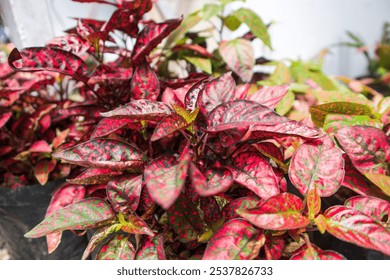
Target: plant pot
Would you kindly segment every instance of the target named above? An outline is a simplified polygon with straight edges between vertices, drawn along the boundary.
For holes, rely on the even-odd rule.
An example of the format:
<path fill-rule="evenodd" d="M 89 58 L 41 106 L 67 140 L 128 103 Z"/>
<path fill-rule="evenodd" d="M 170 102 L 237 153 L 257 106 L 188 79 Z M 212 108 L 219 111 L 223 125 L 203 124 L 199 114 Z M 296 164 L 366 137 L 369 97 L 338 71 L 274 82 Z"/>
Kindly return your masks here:
<path fill-rule="evenodd" d="M 59 259 L 63 260 L 74 259 L 80 259 L 88 241 L 86 236 L 79 237 L 68 231 L 63 233 L 62 241 L 58 248 L 51 254 L 48 254 L 47 249 L 46 238 L 30 239 L 24 237 L 24 234 L 34 227 L 44 218 L 46 211 L 51 199 L 51 195 L 55 189 L 61 185 L 64 181 L 54 181 L 49 183 L 44 186 L 36 185 L 26 186 L 16 189 L 0 189 L 0 234 L 6 245 L 8 252 L 12 259 L 28 259 L 32 260 L 49 259 Z"/>

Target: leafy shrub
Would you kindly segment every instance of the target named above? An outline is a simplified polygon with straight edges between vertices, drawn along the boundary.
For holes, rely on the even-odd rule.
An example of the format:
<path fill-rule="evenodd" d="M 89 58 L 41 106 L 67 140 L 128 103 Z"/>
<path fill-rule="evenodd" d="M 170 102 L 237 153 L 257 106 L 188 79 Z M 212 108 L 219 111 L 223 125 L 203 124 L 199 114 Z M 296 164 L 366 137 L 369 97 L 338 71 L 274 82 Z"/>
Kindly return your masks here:
<path fill-rule="evenodd" d="M 267 46 L 271 46 L 266 26 L 256 14 L 243 8 L 224 16 L 223 9 L 230 1 L 210 4 L 184 19 L 174 19 L 159 23 L 142 20 L 142 15 L 151 8 L 151 1 L 117 1 L 117 9 L 107 22 L 79 18 L 77 28 L 70 34 L 45 47 L 11 51 L 9 63 L 17 71 L 53 71 L 76 83 L 78 100 L 71 104 L 76 108 L 84 108 L 85 115 L 76 110 L 77 120 L 88 125 L 82 128 L 82 135 L 56 148 L 51 157 L 62 164 L 69 163 L 74 167 L 69 183 L 55 194 L 45 219 L 25 235 L 31 239 L 48 235 L 49 252 L 59 244 L 63 230 L 90 230 L 93 234 L 82 258 L 86 258 L 95 250 L 99 259 L 344 259 L 342 255 L 333 251 L 320 249 L 310 241 L 310 232 L 328 233 L 339 239 L 390 255 L 390 233 L 388 229 L 389 199 L 389 177 L 388 100 L 379 94 L 372 100 L 323 74 L 320 69 L 303 62 L 284 63 L 272 62 L 277 67 L 272 74 L 253 73 L 254 66 L 265 59 L 255 59 L 251 40 L 259 39 Z M 213 51 L 202 32 L 193 32 L 189 28 L 201 21 L 213 19 L 233 30 L 244 22 L 251 30 L 243 37 L 228 41 L 220 40 Z M 179 79 L 169 72 L 170 64 L 184 59 L 187 76 Z M 77 188 L 74 203 L 62 203 L 61 194 Z M 107 53 L 116 53 L 117 59 L 110 62 L 104 61 Z M 132 49 L 127 49 L 128 42 L 134 42 Z M 338 202 L 329 205 L 330 197 Z M 86 56 L 78 55 L 82 49 Z"/>

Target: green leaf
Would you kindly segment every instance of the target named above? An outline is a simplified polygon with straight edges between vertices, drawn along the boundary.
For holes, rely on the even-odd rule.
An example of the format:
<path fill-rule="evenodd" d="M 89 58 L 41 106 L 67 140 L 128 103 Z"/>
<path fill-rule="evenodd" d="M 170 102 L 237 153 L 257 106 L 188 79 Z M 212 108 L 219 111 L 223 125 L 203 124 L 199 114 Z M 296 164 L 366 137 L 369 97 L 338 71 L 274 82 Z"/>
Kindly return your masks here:
<path fill-rule="evenodd" d="M 245 4 L 246 0 L 219 0 L 223 6 L 225 6 L 230 3 L 237 2 L 244 2 Z"/>
<path fill-rule="evenodd" d="M 207 21 L 208 20 L 217 15 L 222 11 L 223 7 L 220 5 L 218 5 L 213 3 L 211 4 L 205 4 L 202 9 L 202 16 L 203 20 Z"/>
<path fill-rule="evenodd" d="M 390 177 L 382 174 L 378 174 L 367 173 L 363 174 L 373 183 L 381 189 L 386 195 L 390 196 Z"/>
<path fill-rule="evenodd" d="M 287 84 L 291 83 L 292 79 L 290 71 L 288 67 L 282 62 L 278 62 L 274 71 L 268 79 L 263 81 L 259 81 L 258 84 L 261 85 L 276 85 Z M 270 63 L 271 66 L 275 65 L 275 63 Z"/>
<path fill-rule="evenodd" d="M 236 11 L 231 15 L 234 15 L 237 19 L 246 24 L 254 35 L 258 38 L 263 41 L 263 43 L 271 49 L 272 49 L 270 38 L 267 27 L 263 22 L 262 20 L 256 13 L 249 9 L 244 8 L 240 8 L 240 9 Z"/>
<path fill-rule="evenodd" d="M 116 215 L 108 203 L 101 199 L 95 198 L 90 198 L 88 199 L 82 200 L 69 205 L 66 207 L 59 210 L 48 216 L 39 224 L 26 234 L 25 237 L 30 238 L 37 238 L 51 233 L 64 231 L 65 230 L 84 230 L 108 224 Z"/>
<path fill-rule="evenodd" d="M 118 234 L 108 241 L 100 250 L 97 255 L 97 260 L 133 260 L 135 256 L 135 249 L 129 239 L 129 236 L 122 234 Z"/>
<path fill-rule="evenodd" d="M 325 90 L 315 90 L 311 92 L 314 96 L 315 96 L 319 103 L 341 102 L 349 102 L 358 103 L 364 105 L 369 105 L 369 106 L 373 103 L 362 94 L 349 91 Z"/>
<path fill-rule="evenodd" d="M 165 48 L 169 48 L 184 36 L 189 30 L 199 23 L 202 19 L 198 11 L 189 15 L 185 18 L 183 20 L 177 29 L 174 30 L 168 37 L 165 46 Z"/>
<path fill-rule="evenodd" d="M 295 95 L 290 89 L 287 93 L 277 105 L 275 109 L 278 114 L 280 115 L 284 115 L 288 113 L 291 109 L 295 100 Z"/>
<path fill-rule="evenodd" d="M 371 116 L 371 110 L 368 106 L 356 103 L 346 102 L 331 102 L 333 103 L 328 103 L 320 105 L 312 106 L 310 109 L 311 117 L 314 123 L 319 127 L 323 127 L 325 119 L 328 114 L 335 114 L 356 115 L 360 115 Z"/>
<path fill-rule="evenodd" d="M 340 114 L 328 114 L 325 119 L 323 129 L 329 134 L 335 133 L 340 129 L 346 126 L 361 125 L 377 127 L 377 128 L 382 129 L 383 125 L 382 122 L 376 119 L 373 119 L 368 116 L 352 116 Z"/>
<path fill-rule="evenodd" d="M 237 17 L 233 15 L 230 15 L 224 18 L 224 22 L 225 26 L 229 28 L 229 30 L 234 31 L 238 29 L 241 25 L 242 23 Z"/>
<path fill-rule="evenodd" d="M 96 247 L 106 238 L 111 234 L 118 230 L 119 229 L 121 225 L 117 224 L 113 224 L 115 225 L 109 225 L 105 227 L 99 229 L 94 233 L 90 239 L 88 244 L 83 254 L 82 259 L 83 260 L 87 259 L 87 258 Z"/>
<path fill-rule="evenodd" d="M 187 56 L 183 58 L 186 60 L 196 67 L 197 67 L 207 74 L 212 74 L 212 64 L 210 59 L 206 58 L 194 57 L 189 57 Z"/>

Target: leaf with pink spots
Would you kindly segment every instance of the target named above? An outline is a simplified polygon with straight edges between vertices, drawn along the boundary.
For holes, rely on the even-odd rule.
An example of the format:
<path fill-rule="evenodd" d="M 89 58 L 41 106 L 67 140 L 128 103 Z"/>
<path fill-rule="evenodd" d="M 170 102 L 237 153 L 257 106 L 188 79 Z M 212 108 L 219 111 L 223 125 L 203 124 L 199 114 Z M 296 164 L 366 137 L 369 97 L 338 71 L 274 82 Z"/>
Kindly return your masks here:
<path fill-rule="evenodd" d="M 374 173 L 386 175 L 389 174 L 390 150 L 390 145 L 384 132 L 378 128 L 365 126 L 352 126 L 348 127 L 344 127 L 336 132 L 336 137 L 342 148 L 347 154 L 356 168 L 362 173 Z"/>
<path fill-rule="evenodd" d="M 215 168 L 207 169 L 204 174 L 200 171 L 194 163 L 190 164 L 189 174 L 192 184 L 197 193 L 202 196 L 212 196 L 227 191 L 233 183 L 233 178 L 232 174 L 230 170 L 225 168 Z"/>
<path fill-rule="evenodd" d="M 383 220 L 386 216 L 388 220 L 390 216 L 390 204 L 388 201 L 384 200 L 374 197 L 369 196 L 365 196 L 359 195 L 361 196 L 355 196 L 350 198 L 346 200 L 344 204 L 345 206 L 354 208 L 372 218 L 377 222 L 383 222 Z"/>
<path fill-rule="evenodd" d="M 33 169 L 34 171 L 34 175 L 35 177 L 41 185 L 45 185 L 47 182 L 49 178 L 50 173 L 53 171 L 56 166 L 57 162 L 55 159 L 44 159 L 37 162 Z"/>
<path fill-rule="evenodd" d="M 284 237 L 276 236 L 268 236 L 266 242 L 264 246 L 265 254 L 267 260 L 277 260 L 281 258 L 282 257 L 285 246 L 285 242 L 283 238 Z"/>
<path fill-rule="evenodd" d="M 155 141 L 159 140 L 176 132 L 182 130 L 186 128 L 190 125 L 183 117 L 175 113 L 169 116 L 168 116 L 159 122 L 156 127 L 152 135 L 151 140 L 151 141 Z"/>
<path fill-rule="evenodd" d="M 40 223 L 24 236 L 28 238 L 37 238 L 49 234 L 66 230 L 83 230 L 92 228 L 110 223 L 115 216 L 114 212 L 108 203 L 103 200 L 95 198 L 91 198 L 82 200 L 69 205 L 49 215 Z"/>
<path fill-rule="evenodd" d="M 48 143 L 44 140 L 39 140 L 35 142 L 34 142 L 28 150 L 29 152 L 46 153 L 50 153 L 52 150 Z"/>
<path fill-rule="evenodd" d="M 387 255 L 390 255 L 390 231 L 370 217 L 357 210 L 356 209 L 344 206 L 332 206 L 325 211 L 323 215 L 318 216 L 315 221 L 321 233 L 327 232 L 339 239 L 362 247 L 379 251 Z"/>
<path fill-rule="evenodd" d="M 83 253 L 82 260 L 84 260 L 88 258 L 88 257 L 92 252 L 92 251 L 96 249 L 100 243 L 104 241 L 107 237 L 116 231 L 118 227 L 118 224 L 112 224 L 114 225 L 110 225 L 97 229 L 89 240 L 89 242 Z"/>
<path fill-rule="evenodd" d="M 304 208 L 304 204 L 300 198 L 290 193 L 281 193 L 270 198 L 264 202 L 262 204 L 251 209 L 238 209 L 237 212 L 241 217 L 247 220 L 256 226 L 264 229 L 277 230 L 286 230 L 306 227 L 309 223 L 309 219 L 301 214 Z"/>
<path fill-rule="evenodd" d="M 255 101 L 258 103 L 271 109 L 275 109 L 277 105 L 283 98 L 287 93 L 289 89 L 289 85 L 284 85 L 280 86 L 263 86 L 262 88 L 246 97 L 247 100 Z"/>
<path fill-rule="evenodd" d="M 144 62 L 137 66 L 133 75 L 131 82 L 131 87 L 132 97 L 135 99 L 146 99 L 156 101 L 159 95 L 160 91 L 160 83 L 156 74 L 153 70 L 148 63 Z"/>
<path fill-rule="evenodd" d="M 161 98 L 161 101 L 168 105 L 177 105 L 184 108 L 185 98 L 186 94 L 190 89 L 192 86 L 192 84 L 188 84 L 184 86 L 177 88 L 173 88 L 167 87 L 164 91 Z"/>
<path fill-rule="evenodd" d="M 172 206 L 167 210 L 168 218 L 169 223 L 174 231 L 178 234 L 178 239 L 183 243 L 185 243 L 196 240 L 201 233 L 203 233 L 204 227 L 203 221 L 200 217 L 197 209 L 193 203 L 188 199 L 186 195 L 181 195 Z"/>
<path fill-rule="evenodd" d="M 202 197 L 200 200 L 200 207 L 202 210 L 204 214 L 204 219 L 206 223 L 210 226 L 211 226 L 221 218 L 221 212 L 218 204 L 215 198 L 213 197 Z"/>
<path fill-rule="evenodd" d="M 148 236 L 144 238 L 141 244 L 136 253 L 135 259 L 138 260 L 166 260 L 166 257 L 164 247 L 164 239 L 162 235 L 157 235 L 153 237 Z"/>
<path fill-rule="evenodd" d="M 90 44 L 79 35 L 77 34 L 67 34 L 67 35 L 56 37 L 52 39 L 48 42 L 46 43 L 46 47 L 55 48 L 63 50 L 74 54 L 79 56 L 85 54 L 91 48 Z"/>
<path fill-rule="evenodd" d="M 131 214 L 127 216 L 127 220 L 121 220 L 121 214 L 123 218 L 125 216 L 121 212 L 119 218 L 119 219 L 121 223 L 121 230 L 124 232 L 132 234 L 143 235 L 153 236 L 155 235 L 146 222 L 137 216 L 133 214 Z"/>
<path fill-rule="evenodd" d="M 117 234 L 104 244 L 100 249 L 97 255 L 96 260 L 133 260 L 135 256 L 135 249 L 133 245 L 130 240 L 130 236 L 123 234 Z"/>
<path fill-rule="evenodd" d="M 260 248 L 265 244 L 265 237 L 261 232 L 261 231 L 255 228 L 248 222 L 242 219 L 234 219 L 227 222 L 220 228 L 219 228 L 211 238 L 208 243 L 202 259 L 205 260 L 247 260 L 254 259 L 258 255 Z"/>
<path fill-rule="evenodd" d="M 245 197 L 241 197 L 231 201 L 227 204 L 226 204 L 222 210 L 222 215 L 225 219 L 225 221 L 241 217 L 235 212 L 239 209 L 249 209 L 253 208 L 260 203 L 260 199 L 258 197 L 254 196 L 249 196 Z"/>
<path fill-rule="evenodd" d="M 277 178 L 276 177 L 270 164 L 260 155 L 256 153 L 250 152 L 242 152 L 236 157 L 234 159 L 233 163 L 228 167 L 231 171 L 235 182 L 239 183 L 255 193 L 261 198 L 266 199 L 275 195 L 280 192 Z"/>
<path fill-rule="evenodd" d="M 89 168 L 76 177 L 72 179 L 67 179 L 67 182 L 73 184 L 87 185 L 104 184 L 108 183 L 111 179 L 111 178 L 122 174 L 122 172 L 112 170 L 107 168 L 108 169 L 94 168 Z"/>
<path fill-rule="evenodd" d="M 126 213 L 131 212 L 135 212 L 137 209 L 139 204 L 142 188 L 142 175 L 125 175 L 112 179 L 107 185 L 107 196 L 113 208 L 117 212 Z"/>
<path fill-rule="evenodd" d="M 128 169 L 136 169 L 140 168 L 145 160 L 145 157 L 139 149 L 132 145 L 118 140 L 108 139 L 94 139 L 63 150 L 57 151 L 52 154 L 53 157 L 67 162 L 86 167 L 107 168 L 117 171 L 122 171 Z"/>
<path fill-rule="evenodd" d="M 97 124 L 95 128 L 90 137 L 92 139 L 103 137 L 107 136 L 121 129 L 126 127 L 127 129 L 140 130 L 141 128 L 141 124 L 130 119 L 124 118 L 114 119 L 116 118 L 104 118 Z"/>
<path fill-rule="evenodd" d="M 289 177 L 294 186 L 299 190 L 301 194 L 306 195 L 308 191 L 316 187 L 318 194 L 322 197 L 326 197 L 330 196 L 336 192 L 342 184 L 345 172 L 344 169 L 344 161 L 340 150 L 327 135 L 325 137 L 312 141 L 308 141 L 301 145 L 292 157 L 289 169 Z"/>
<path fill-rule="evenodd" d="M 206 78 L 201 79 L 193 85 L 191 87 L 186 94 L 184 100 L 185 109 L 191 112 L 195 111 L 195 109 L 199 107 L 199 101 L 206 86 L 210 79 L 209 77 L 204 77 Z"/>
<path fill-rule="evenodd" d="M 294 252 L 291 258 L 291 260 L 345 260 L 344 256 L 334 251 L 328 250 L 323 250 L 317 247 L 316 245 L 312 244 L 306 244 L 302 246 L 298 249 L 298 250 Z"/>
<path fill-rule="evenodd" d="M 157 121 L 162 119 L 170 115 L 171 115 L 171 111 L 169 107 L 165 104 L 161 102 L 148 100 L 144 99 L 134 100 L 130 102 L 111 111 L 99 114 L 104 117 L 122 118 L 120 119 L 126 118 L 130 119 L 134 121 L 139 120 L 148 120 Z"/>

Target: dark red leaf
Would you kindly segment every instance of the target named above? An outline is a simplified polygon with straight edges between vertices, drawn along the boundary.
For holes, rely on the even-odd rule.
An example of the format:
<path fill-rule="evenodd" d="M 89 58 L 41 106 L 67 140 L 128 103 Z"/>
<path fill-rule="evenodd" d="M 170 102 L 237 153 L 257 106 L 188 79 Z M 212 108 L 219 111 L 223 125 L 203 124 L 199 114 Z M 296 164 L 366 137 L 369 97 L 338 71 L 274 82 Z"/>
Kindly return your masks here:
<path fill-rule="evenodd" d="M 32 48 L 28 48 L 24 49 L 19 52 L 16 48 L 10 53 L 8 60 L 9 63 L 12 68 L 18 71 L 25 71 L 29 72 L 34 71 L 43 71 L 41 70 L 57 72 L 62 74 L 71 76 L 78 80 L 86 82 L 88 79 L 88 73 L 87 66 L 84 61 L 77 56 L 69 52 L 60 49 L 47 47 L 36 47 Z"/>
<path fill-rule="evenodd" d="M 88 244 L 83 254 L 82 259 L 83 260 L 87 259 L 88 257 L 97 246 L 111 234 L 115 232 L 117 228 L 118 224 L 112 224 L 114 225 L 109 225 L 102 228 L 97 229 L 90 239 Z"/>
<path fill-rule="evenodd" d="M 151 138 L 151 141 L 156 141 L 161 139 L 176 132 L 177 131 L 184 129 L 190 125 L 184 118 L 179 115 L 175 113 L 169 116 L 168 116 L 159 122 L 155 129 Z"/>
<path fill-rule="evenodd" d="M 244 220 L 240 219 L 234 219 L 225 223 L 212 237 L 208 243 L 202 259 L 205 260 L 246 260 L 256 258 L 260 249 L 265 243 L 265 237 L 259 230 L 254 228 L 251 224 Z"/>
<path fill-rule="evenodd" d="M 227 166 L 231 171 L 233 175 L 234 181 L 246 187 L 252 191 L 260 197 L 266 199 L 275 195 L 279 193 L 279 188 L 278 181 L 276 177 L 270 164 L 261 155 L 251 152 L 243 152 L 238 155 L 234 160 L 231 166 Z"/>
<path fill-rule="evenodd" d="M 144 238 L 141 244 L 136 253 L 135 259 L 138 260 L 166 260 L 166 257 L 164 249 L 164 240 L 162 235 L 158 235 L 153 237 L 148 236 Z"/>
<path fill-rule="evenodd" d="M 116 9 L 110 18 L 105 25 L 103 29 L 104 32 L 108 33 L 116 29 L 117 30 L 121 31 L 133 38 L 138 34 L 138 26 L 137 21 L 134 19 L 133 14 L 134 16 L 134 11 L 130 9 Z"/>
<path fill-rule="evenodd" d="M 11 112 L 5 112 L 7 113 L 2 113 L 0 116 L 0 129 L 5 125 L 10 118 L 11 118 L 12 114 Z"/>
<path fill-rule="evenodd" d="M 267 260 L 277 260 L 281 258 L 282 257 L 285 246 L 285 242 L 283 238 L 284 237 L 276 236 L 271 236 L 267 238 L 267 239 L 264 246 L 265 254 Z"/>
<path fill-rule="evenodd" d="M 101 248 L 97 255 L 96 259 L 101 260 L 133 260 L 135 256 L 135 249 L 130 240 L 128 235 L 122 234 L 118 234 L 113 237 L 104 245 Z"/>
<path fill-rule="evenodd" d="M 237 212 L 240 216 L 247 220 L 256 226 L 264 229 L 279 230 L 287 230 L 306 227 L 309 223 L 309 219 L 301 214 L 304 207 L 302 200 L 298 197 L 289 193 L 281 193 L 270 198 L 260 205 L 251 209 L 238 209 Z"/>
<path fill-rule="evenodd" d="M 308 141 L 301 145 L 292 157 L 289 169 L 289 176 L 291 181 L 298 190 L 304 195 L 306 195 L 308 191 L 316 187 L 318 194 L 322 197 L 328 197 L 335 193 L 340 187 L 344 177 L 344 161 L 340 149 L 334 145 L 333 141 L 327 136 L 313 141 Z"/>
<path fill-rule="evenodd" d="M 129 119 L 125 118 L 121 119 L 108 118 L 104 118 L 97 124 L 95 128 L 90 137 L 91 139 L 103 137 L 115 132 L 125 127 L 129 129 L 140 130 L 142 125 L 138 122 L 134 122 L 134 120 Z"/>
<path fill-rule="evenodd" d="M 198 169 L 194 163 L 191 162 L 189 172 L 190 178 L 192 182 L 192 185 L 198 194 L 202 196 L 212 196 L 227 191 L 233 183 L 233 177 L 231 171 L 225 168 L 216 168 L 208 169 L 204 174 Z"/>
<path fill-rule="evenodd" d="M 137 169 L 142 166 L 145 159 L 145 157 L 139 149 L 127 143 L 118 140 L 108 139 L 94 139 L 63 150 L 57 151 L 52 154 L 53 157 L 75 164 L 87 167 L 108 168 L 113 170 L 122 171 L 128 169 Z"/>
<path fill-rule="evenodd" d="M 118 177 L 110 181 L 107 185 L 107 196 L 113 208 L 117 212 L 126 213 L 131 212 L 135 212 L 139 204 L 141 194 L 142 186 L 142 175 L 123 175 L 125 176 Z"/>
<path fill-rule="evenodd" d="M 254 196 L 250 197 L 249 196 L 247 197 L 241 197 L 234 200 L 225 205 L 223 209 L 222 210 L 222 214 L 226 221 L 236 218 L 237 218 L 241 217 L 235 212 L 239 209 L 249 209 L 253 208 L 260 203 L 260 199 L 259 198 Z"/>
<path fill-rule="evenodd" d="M 345 260 L 345 258 L 340 254 L 334 251 L 328 250 L 323 250 L 319 248 L 313 244 L 306 244 L 302 246 L 294 253 L 290 260 Z"/>
<path fill-rule="evenodd" d="M 146 99 L 156 101 L 159 95 L 160 91 L 160 83 L 156 74 L 149 65 L 148 63 L 144 62 L 142 64 L 138 65 L 135 71 L 131 81 L 131 85 L 132 97 L 135 99 Z"/>
<path fill-rule="evenodd" d="M 139 34 L 136 42 L 133 49 L 132 55 L 133 61 L 133 65 L 136 65 L 146 57 L 157 45 L 175 29 L 181 24 L 182 18 L 169 20 L 158 24 L 153 22 L 146 24 L 143 30 Z"/>
<path fill-rule="evenodd" d="M 202 197 L 200 200 L 200 207 L 202 210 L 204 214 L 204 219 L 205 221 L 210 227 L 222 217 L 220 209 L 218 204 L 215 198 L 213 197 Z"/>
<path fill-rule="evenodd" d="M 89 43 L 80 36 L 77 34 L 69 34 L 67 35 L 58 37 L 51 39 L 47 44 L 46 42 L 46 47 L 60 49 L 74 54 L 78 56 L 80 56 L 86 53 L 90 48 L 91 47 Z"/>
<path fill-rule="evenodd" d="M 255 101 L 258 103 L 267 107 L 271 109 L 275 109 L 276 106 L 287 93 L 289 89 L 289 85 L 285 85 L 281 86 L 265 86 L 261 88 L 261 89 L 250 95 L 245 99 Z"/>
<path fill-rule="evenodd" d="M 336 132 L 336 137 L 341 146 L 351 160 L 354 166 L 362 173 L 374 173 L 386 175 L 389 174 L 390 152 L 390 145 L 384 132 L 378 128 L 366 126 L 349 126 L 341 129 Z"/>
<path fill-rule="evenodd" d="M 185 96 L 184 102 L 185 106 L 185 109 L 191 112 L 193 112 L 198 106 L 199 101 L 205 88 L 205 87 L 209 80 L 209 76 L 205 78 L 200 80 L 193 85 L 188 91 Z"/>
<path fill-rule="evenodd" d="M 108 169 L 94 168 L 88 168 L 82 173 L 76 177 L 72 179 L 67 179 L 67 182 L 73 184 L 87 185 L 104 184 L 108 183 L 112 177 L 117 176 L 123 174 L 120 172 L 116 171 L 106 168 Z"/>
<path fill-rule="evenodd" d="M 354 208 L 359 211 L 369 216 L 379 223 L 382 222 L 382 219 L 387 216 L 387 220 L 390 216 L 390 202 L 375 197 L 367 196 L 354 196 L 345 201 L 345 206 Z"/>
<path fill-rule="evenodd" d="M 171 115 L 171 111 L 169 107 L 165 104 L 161 102 L 142 99 L 144 100 L 134 100 L 130 102 L 125 105 L 108 112 L 102 113 L 100 114 L 104 117 L 125 118 L 132 119 L 133 121 L 140 120 L 148 120 L 157 121 L 162 119 L 170 115 Z"/>

